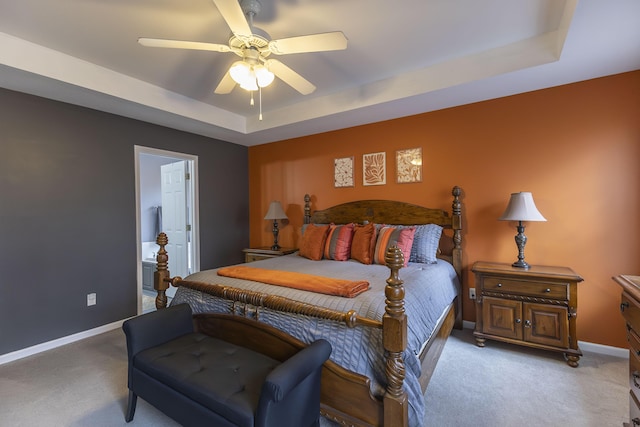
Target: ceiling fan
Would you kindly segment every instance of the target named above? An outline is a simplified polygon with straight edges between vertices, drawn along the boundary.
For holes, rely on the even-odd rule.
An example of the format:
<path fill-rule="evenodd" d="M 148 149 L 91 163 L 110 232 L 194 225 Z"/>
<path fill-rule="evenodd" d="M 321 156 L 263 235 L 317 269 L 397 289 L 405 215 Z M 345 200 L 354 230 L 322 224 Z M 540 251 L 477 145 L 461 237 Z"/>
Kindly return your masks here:
<path fill-rule="evenodd" d="M 253 25 L 253 18 L 260 12 L 261 4 L 256 0 L 212 0 L 232 32 L 227 45 L 213 43 L 147 38 L 139 38 L 138 41 L 142 46 L 202 50 L 226 53 L 231 51 L 243 59 L 233 64 L 222 79 L 215 90 L 215 94 L 229 94 L 237 83 L 246 90 L 253 91 L 269 85 L 276 76 L 303 95 L 311 94 L 317 87 L 283 63 L 275 59 L 268 58 L 271 54 L 278 55 L 323 51 L 344 50 L 347 46 L 347 39 L 341 31 L 291 37 L 272 41 L 267 33 Z"/>

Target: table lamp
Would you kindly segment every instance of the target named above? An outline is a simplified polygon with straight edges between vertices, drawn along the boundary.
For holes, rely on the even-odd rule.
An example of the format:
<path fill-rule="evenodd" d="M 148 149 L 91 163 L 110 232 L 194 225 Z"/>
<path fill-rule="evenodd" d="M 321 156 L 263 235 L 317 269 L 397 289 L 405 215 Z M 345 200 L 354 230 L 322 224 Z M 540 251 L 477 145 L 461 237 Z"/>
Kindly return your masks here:
<path fill-rule="evenodd" d="M 514 267 L 528 269 L 530 265 L 524 261 L 524 249 L 528 238 L 524 234 L 525 228 L 522 221 L 547 221 L 538 210 L 535 205 L 531 192 L 519 192 L 517 193 L 512 193 L 506 209 L 499 220 L 508 221 L 518 221 L 517 229 L 518 233 L 515 237 L 516 244 L 518 248 L 518 260 L 511 265 Z"/>
<path fill-rule="evenodd" d="M 278 219 L 286 219 L 288 218 L 283 209 L 279 201 L 271 201 L 268 211 L 264 219 L 267 220 L 273 220 L 273 230 L 274 242 L 271 248 L 273 250 L 278 250 L 281 248 L 278 244 Z"/>

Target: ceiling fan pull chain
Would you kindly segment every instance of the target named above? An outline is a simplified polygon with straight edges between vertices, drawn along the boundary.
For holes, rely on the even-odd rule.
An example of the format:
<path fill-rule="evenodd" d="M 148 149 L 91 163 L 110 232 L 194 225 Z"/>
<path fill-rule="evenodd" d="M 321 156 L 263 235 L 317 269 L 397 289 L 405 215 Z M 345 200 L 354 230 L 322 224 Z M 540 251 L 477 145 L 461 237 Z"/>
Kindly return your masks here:
<path fill-rule="evenodd" d="M 263 88 L 259 87 L 259 121 L 262 121 L 263 117 L 262 116 L 262 89 Z"/>
<path fill-rule="evenodd" d="M 254 104 L 254 98 L 253 91 L 249 91 L 250 93 L 250 106 L 254 106 L 255 102 Z"/>

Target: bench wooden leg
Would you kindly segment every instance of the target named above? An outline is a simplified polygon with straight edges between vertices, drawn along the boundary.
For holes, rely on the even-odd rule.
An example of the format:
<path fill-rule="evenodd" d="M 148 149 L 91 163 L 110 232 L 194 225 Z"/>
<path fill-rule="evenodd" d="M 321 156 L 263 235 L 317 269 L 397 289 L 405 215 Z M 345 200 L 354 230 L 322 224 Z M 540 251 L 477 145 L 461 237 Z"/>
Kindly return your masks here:
<path fill-rule="evenodd" d="M 130 390 L 129 389 L 128 403 L 127 414 L 126 412 L 125 420 L 127 423 L 133 420 L 134 415 L 136 407 L 137 399 L 137 395 Z"/>

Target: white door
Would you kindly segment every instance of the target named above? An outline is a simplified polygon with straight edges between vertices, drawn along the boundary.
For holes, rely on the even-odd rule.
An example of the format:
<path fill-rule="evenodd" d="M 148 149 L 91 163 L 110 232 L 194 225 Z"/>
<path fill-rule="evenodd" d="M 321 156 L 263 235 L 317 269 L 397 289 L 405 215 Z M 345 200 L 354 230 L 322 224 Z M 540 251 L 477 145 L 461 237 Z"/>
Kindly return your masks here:
<path fill-rule="evenodd" d="M 168 238 L 169 243 L 166 248 L 169 255 L 169 262 L 168 267 L 172 277 L 186 277 L 189 273 L 187 209 L 187 179 L 186 160 L 161 166 L 162 227 Z M 171 297 L 175 294 L 176 288 L 170 287 L 167 291 L 167 296 Z"/>

